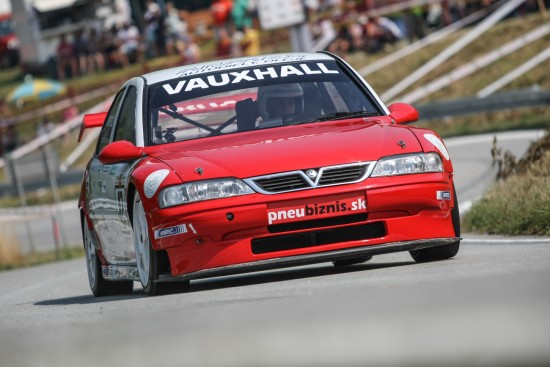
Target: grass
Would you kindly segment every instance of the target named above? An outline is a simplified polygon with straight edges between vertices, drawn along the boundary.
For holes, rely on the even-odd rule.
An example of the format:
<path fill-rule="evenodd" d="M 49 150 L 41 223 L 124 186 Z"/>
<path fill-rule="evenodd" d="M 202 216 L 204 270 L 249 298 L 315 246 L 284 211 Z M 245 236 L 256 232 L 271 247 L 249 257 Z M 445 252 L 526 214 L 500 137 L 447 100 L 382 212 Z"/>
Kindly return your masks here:
<path fill-rule="evenodd" d="M 4 252 L 0 258 L 0 271 L 10 270 L 25 267 L 35 266 L 62 260 L 66 260 L 85 257 L 84 249 L 80 246 L 75 245 L 70 247 L 60 249 L 59 254 L 54 251 L 36 252 L 24 255 L 20 253 L 13 253 L 8 256 L 10 257 L 4 257 Z M 3 251 L 1 246 L 0 242 L 0 251 Z M 11 252 L 13 250 L 7 250 Z"/>
<path fill-rule="evenodd" d="M 80 245 L 69 246 L 61 248 L 58 253 L 54 250 L 49 251 L 33 252 L 26 254 L 22 253 L 14 228 L 5 223 L 0 223 L 0 229 L 2 233 L 0 237 L 0 271 L 38 265 L 60 260 L 64 260 L 82 257 L 84 256 L 84 248 Z"/>
<path fill-rule="evenodd" d="M 54 200 L 52 192 L 50 188 L 45 188 L 37 190 L 26 192 L 26 196 L 27 204 L 31 206 L 40 205 L 52 204 Z M 81 188 L 81 184 L 73 184 L 69 185 L 66 185 L 59 188 L 59 192 L 61 200 L 62 201 L 77 199 L 80 193 Z M 19 197 L 13 196 L 7 196 L 5 197 L 0 197 L 0 208 L 20 207 L 20 201 Z"/>
<path fill-rule="evenodd" d="M 525 173 L 514 175 L 503 181 L 498 182 L 495 186 L 486 192 L 482 199 L 475 203 L 469 212 L 462 216 L 463 229 L 468 232 L 510 235 L 533 235 L 550 236 L 550 150 L 547 150 L 541 159 L 533 164 Z"/>

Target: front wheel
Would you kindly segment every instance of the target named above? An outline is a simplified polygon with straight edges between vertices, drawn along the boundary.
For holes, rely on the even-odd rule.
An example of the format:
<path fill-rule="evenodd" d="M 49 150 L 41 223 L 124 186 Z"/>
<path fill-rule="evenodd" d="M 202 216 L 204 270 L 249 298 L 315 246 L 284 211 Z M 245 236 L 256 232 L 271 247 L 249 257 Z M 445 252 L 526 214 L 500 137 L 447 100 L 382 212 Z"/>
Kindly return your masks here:
<path fill-rule="evenodd" d="M 419 263 L 435 261 L 448 259 L 454 257 L 458 253 L 460 245 L 460 240 L 450 244 L 419 250 L 410 251 L 412 258 Z M 451 212 L 453 226 L 455 234 L 455 237 L 460 237 L 460 217 L 456 191 L 453 185 L 454 197 L 454 207 Z"/>
<path fill-rule="evenodd" d="M 82 227 L 86 261 L 89 284 L 93 294 L 96 297 L 113 295 L 128 294 L 133 292 L 133 281 L 108 281 L 103 278 L 101 270 L 101 264 L 98 258 L 95 242 L 95 239 L 85 219 L 83 219 Z"/>
<path fill-rule="evenodd" d="M 160 252 L 152 249 L 149 234 L 148 226 L 142 201 L 137 191 L 134 196 L 133 209 L 133 232 L 137 267 L 141 284 L 146 295 L 153 296 L 187 290 L 190 281 L 182 282 L 157 282 L 159 275 L 166 265 L 168 259 L 162 256 Z"/>

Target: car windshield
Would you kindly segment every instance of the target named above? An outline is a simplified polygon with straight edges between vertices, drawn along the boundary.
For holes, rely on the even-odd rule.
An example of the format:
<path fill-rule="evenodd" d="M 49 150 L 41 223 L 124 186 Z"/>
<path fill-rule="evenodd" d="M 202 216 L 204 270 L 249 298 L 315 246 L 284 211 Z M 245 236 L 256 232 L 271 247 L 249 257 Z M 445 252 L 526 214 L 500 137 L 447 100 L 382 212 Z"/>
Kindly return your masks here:
<path fill-rule="evenodd" d="M 381 115 L 380 108 L 364 88 L 358 86 L 335 62 L 324 60 L 298 63 L 282 64 L 196 75 L 162 82 L 152 86 L 149 93 L 149 135 L 151 144 L 160 144 L 290 125 L 313 123 L 329 120 Z"/>

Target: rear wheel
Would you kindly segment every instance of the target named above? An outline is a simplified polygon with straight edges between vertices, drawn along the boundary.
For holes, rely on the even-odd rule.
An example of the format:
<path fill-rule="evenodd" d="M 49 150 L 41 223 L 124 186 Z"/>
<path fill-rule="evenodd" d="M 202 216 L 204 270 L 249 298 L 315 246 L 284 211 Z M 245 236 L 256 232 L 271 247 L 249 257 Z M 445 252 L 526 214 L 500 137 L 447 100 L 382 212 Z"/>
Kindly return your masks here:
<path fill-rule="evenodd" d="M 103 278 L 101 270 L 101 263 L 98 257 L 95 243 L 95 239 L 86 221 L 83 219 L 82 227 L 88 277 L 90 287 L 94 296 L 98 297 L 112 295 L 128 294 L 133 292 L 133 281 L 108 281 Z"/>
<path fill-rule="evenodd" d="M 162 271 L 166 266 L 168 259 L 160 252 L 152 249 L 149 234 L 147 220 L 141 199 L 136 191 L 134 198 L 133 209 L 133 230 L 137 267 L 141 284 L 146 294 L 150 296 L 179 292 L 182 292 L 188 289 L 189 281 L 181 282 L 157 282 L 158 278 Z"/>
<path fill-rule="evenodd" d="M 460 240 L 450 244 L 419 250 L 410 251 L 412 258 L 419 263 L 435 261 L 448 259 L 454 257 L 458 252 L 460 244 Z M 460 217 L 457 198 L 456 192 L 453 185 L 454 197 L 454 207 L 451 212 L 453 226 L 455 234 L 455 237 L 460 237 Z"/>

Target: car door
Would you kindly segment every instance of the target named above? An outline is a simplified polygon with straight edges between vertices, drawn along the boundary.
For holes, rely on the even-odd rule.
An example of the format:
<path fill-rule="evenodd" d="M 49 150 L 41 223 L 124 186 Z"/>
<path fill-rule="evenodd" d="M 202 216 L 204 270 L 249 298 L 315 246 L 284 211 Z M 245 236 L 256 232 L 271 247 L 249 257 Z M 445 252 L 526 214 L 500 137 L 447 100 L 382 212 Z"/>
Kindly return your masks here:
<path fill-rule="evenodd" d="M 113 142 L 121 140 L 126 140 L 136 144 L 137 101 L 138 95 L 136 86 L 130 84 L 116 96 L 112 107 L 108 114 L 98 140 L 98 144 L 90 168 L 93 178 L 90 182 L 94 205 L 90 205 L 91 209 L 90 217 L 101 243 L 104 256 L 110 264 L 121 264 L 135 262 L 135 252 L 133 244 L 133 235 L 131 225 L 128 216 L 126 191 L 128 187 L 129 175 L 135 161 L 128 161 L 106 164 L 99 161 L 99 154 L 104 147 Z"/>

